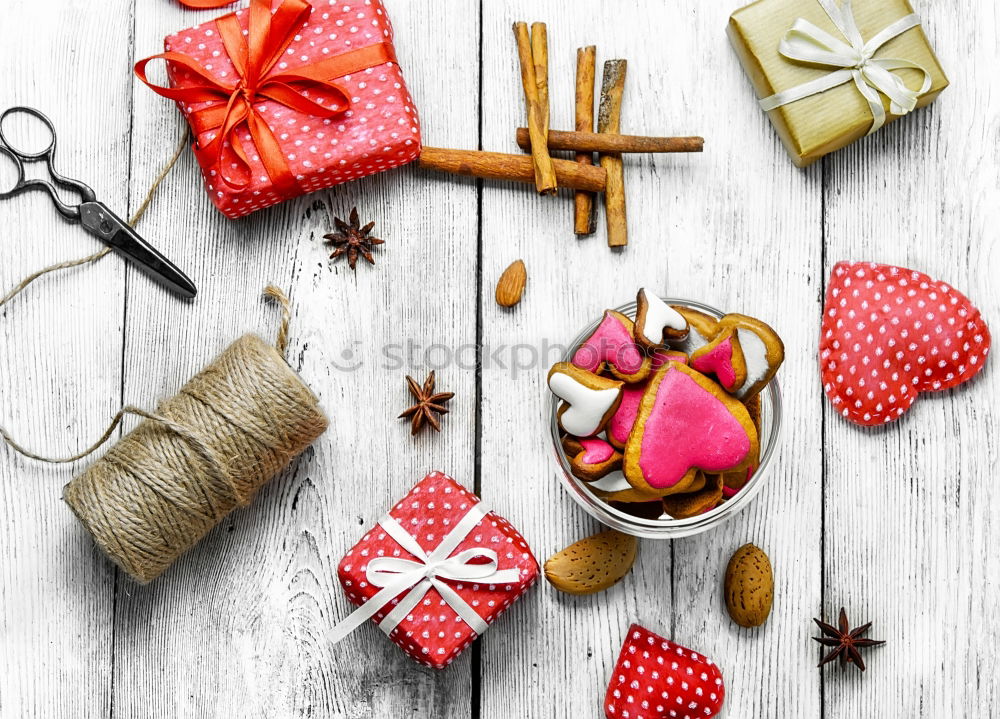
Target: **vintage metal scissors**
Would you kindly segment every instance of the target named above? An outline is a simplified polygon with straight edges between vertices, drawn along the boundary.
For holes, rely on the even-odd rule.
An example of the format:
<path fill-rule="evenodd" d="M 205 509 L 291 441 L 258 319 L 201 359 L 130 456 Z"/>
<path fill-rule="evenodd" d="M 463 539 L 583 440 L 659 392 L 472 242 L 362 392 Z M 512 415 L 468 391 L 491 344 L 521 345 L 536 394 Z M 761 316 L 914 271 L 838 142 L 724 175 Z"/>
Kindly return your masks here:
<path fill-rule="evenodd" d="M 28 190 L 39 189 L 48 193 L 60 214 L 71 222 L 78 222 L 89 232 L 146 271 L 152 278 L 185 298 L 194 298 L 198 289 L 187 276 L 115 214 L 104 204 L 96 200 L 95 192 L 87 185 L 59 174 L 54 166 L 56 143 L 56 131 L 50 120 L 38 110 L 27 107 L 12 107 L 0 114 L 0 154 L 12 160 L 16 170 L 16 181 L 12 188 L 0 186 L 0 200 L 10 198 Z M 50 135 L 43 149 L 30 152 L 12 143 L 5 131 L 8 119 L 17 115 L 29 115 L 42 122 Z M 44 161 L 52 181 L 25 179 L 24 162 Z M 64 202 L 56 186 L 73 192 L 80 196 L 80 203 L 75 205 Z"/>

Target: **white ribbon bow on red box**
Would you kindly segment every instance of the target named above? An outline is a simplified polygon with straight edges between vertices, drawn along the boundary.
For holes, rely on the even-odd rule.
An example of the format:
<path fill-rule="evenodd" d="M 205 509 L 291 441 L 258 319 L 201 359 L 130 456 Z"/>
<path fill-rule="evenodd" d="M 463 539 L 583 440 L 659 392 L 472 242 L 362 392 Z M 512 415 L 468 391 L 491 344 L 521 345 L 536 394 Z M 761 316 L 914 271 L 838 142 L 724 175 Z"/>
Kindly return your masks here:
<path fill-rule="evenodd" d="M 378 524 L 402 547 L 417 560 L 378 556 L 367 564 L 366 577 L 369 583 L 382 589 L 335 627 L 330 638 L 332 643 L 339 642 L 366 621 L 391 604 L 401 592 L 408 592 L 379 623 L 380 629 L 388 635 L 399 625 L 433 587 L 447 604 L 479 635 L 488 628 L 487 622 L 444 580 L 467 581 L 495 584 L 513 583 L 519 580 L 520 572 L 517 568 L 498 570 L 498 553 L 483 547 L 470 548 L 451 556 L 458 546 L 489 512 L 478 502 L 468 512 L 428 555 L 419 544 L 390 514 L 382 518 Z M 474 563 L 477 558 L 487 561 Z"/>

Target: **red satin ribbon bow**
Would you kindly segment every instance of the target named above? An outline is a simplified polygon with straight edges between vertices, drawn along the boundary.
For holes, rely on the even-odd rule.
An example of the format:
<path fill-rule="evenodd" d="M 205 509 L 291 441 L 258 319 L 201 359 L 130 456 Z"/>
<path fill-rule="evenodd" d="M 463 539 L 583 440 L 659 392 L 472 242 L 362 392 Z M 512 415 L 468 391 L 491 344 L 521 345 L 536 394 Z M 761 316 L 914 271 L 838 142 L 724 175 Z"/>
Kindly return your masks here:
<path fill-rule="evenodd" d="M 189 120 L 198 138 L 206 131 L 218 131 L 204 147 L 196 146 L 196 151 L 210 153 L 224 182 L 235 189 L 245 189 L 251 182 L 248 156 L 235 134 L 245 124 L 276 191 L 285 195 L 298 189 L 298 183 L 273 132 L 259 111 L 260 103 L 269 99 L 299 112 L 323 119 L 339 117 L 350 108 L 349 94 L 330 80 L 396 60 L 391 44 L 384 42 L 345 52 L 316 63 L 276 73 L 276 66 L 313 10 L 305 0 L 283 0 L 272 14 L 270 0 L 251 0 L 248 33 L 245 37 L 235 13 L 224 16 L 215 21 L 227 53 L 236 71 L 237 79 L 230 83 L 218 80 L 193 58 L 178 52 L 167 52 L 139 61 L 133 70 L 140 80 L 161 96 L 189 105 L 208 102 L 213 104 L 190 114 Z M 146 78 L 146 64 L 158 58 L 187 69 L 200 84 L 175 88 L 155 85 Z M 242 179 L 231 178 L 222 169 L 223 151 L 230 146 L 235 156 L 231 160 Z M 199 2 L 215 2 L 219 0 L 187 0 Z"/>

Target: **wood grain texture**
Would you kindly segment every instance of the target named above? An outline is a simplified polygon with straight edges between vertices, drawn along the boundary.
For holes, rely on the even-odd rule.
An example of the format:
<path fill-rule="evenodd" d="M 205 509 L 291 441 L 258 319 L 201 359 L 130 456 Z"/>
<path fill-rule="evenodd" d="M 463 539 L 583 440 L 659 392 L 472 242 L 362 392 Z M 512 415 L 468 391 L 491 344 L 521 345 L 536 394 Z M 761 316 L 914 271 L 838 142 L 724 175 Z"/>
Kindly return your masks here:
<path fill-rule="evenodd" d="M 922 396 L 902 419 L 885 428 L 866 430 L 847 423 L 825 402 L 825 528 L 824 611 L 829 618 L 844 605 L 854 621 L 875 621 L 871 636 L 888 641 L 887 647 L 872 651 L 865 678 L 830 670 L 826 675 L 827 718 L 836 719 L 860 716 L 997 716 L 1000 712 L 997 647 L 1000 636 L 997 547 L 1000 532 L 991 512 L 992 477 L 1000 452 L 1000 378 L 994 356 L 980 376 L 951 392 Z M 989 72 L 1000 60 L 1000 15 L 995 4 L 951 2 L 921 3 L 925 29 L 953 83 L 933 105 L 826 159 L 825 277 L 838 260 L 875 260 L 926 272 L 968 294 L 997 333 L 1000 303 L 996 285 L 1000 262 L 996 239 L 1000 210 L 996 198 L 1000 161 L 997 138 L 1000 98 L 990 88 Z"/>
<path fill-rule="evenodd" d="M 99 558 L 92 541 L 60 499 L 62 486 L 73 476 L 73 466 L 42 467 L 0 446 L 0 653 L 0 716 L 107 716 L 111 699 L 113 573 Z M 94 266 L 42 278 L 0 311 L 0 423 L 31 449 L 54 457 L 71 455 L 96 440 L 120 404 L 124 262 L 112 254 Z M 86 181 L 109 206 L 125 212 L 129 139 L 129 80 L 123 73 L 107 76 L 105 68 L 128 66 L 132 0 L 110 0 L 101 14 L 93 13 L 86 2 L 63 3 L 58 11 L 35 2 L 5 2 L 0 27 L 0 109 L 25 104 L 46 112 L 57 128 L 59 143 L 56 167 L 68 176 Z M 0 203 L 5 233 L 0 262 L 0 295 L 28 273 L 53 263 L 88 255 L 101 247 L 85 231 L 62 220 L 45 194 L 31 193 Z M 79 39 L 101 36 L 105 40 L 83 51 Z M 44 176 L 42 166 L 30 165 L 29 176 Z"/>
<path fill-rule="evenodd" d="M 819 678 L 810 638 L 810 618 L 821 600 L 821 483 L 820 392 L 816 368 L 821 283 L 821 176 L 816 168 L 802 172 L 792 166 L 766 117 L 758 110 L 752 90 L 723 34 L 731 6 L 713 2 L 712 8 L 673 18 L 676 44 L 657 68 L 688 68 L 683 59 L 693 53 L 706 58 L 698 74 L 683 82 L 679 91 L 667 85 L 659 94 L 673 99 L 667 128 L 644 128 L 705 136 L 705 153 L 687 158 L 697 177 L 664 180 L 678 198 L 663 216 L 682 216 L 684 223 L 661 240 L 677 251 L 689 244 L 696 245 L 679 258 L 667 255 L 671 277 L 680 276 L 667 289 L 687 297 L 701 298 L 722 309 L 756 316 L 773 325 L 785 343 L 786 359 L 777 376 L 782 389 L 784 421 L 779 451 L 772 461 L 766 486 L 749 508 L 716 531 L 674 542 L 675 579 L 674 638 L 700 647 L 721 665 L 727 682 L 728 717 L 821 717 Z M 727 619 L 723 594 L 724 571 L 733 551 L 751 541 L 770 555 L 775 577 L 774 604 L 768 622 L 758 629 L 742 629 Z M 733 98 L 730 116 L 710 103 L 683 103 L 710 79 L 720 84 L 720 96 Z M 665 82 L 680 82 L 687 73 L 667 71 Z M 692 187 L 704 195 L 699 200 L 688 195 Z M 636 62 L 629 65 L 635 80 Z"/>
<path fill-rule="evenodd" d="M 616 253 L 606 247 L 603 228 L 592 238 L 567 246 L 562 239 L 567 200 L 545 201 L 510 187 L 485 187 L 483 209 L 483 273 L 492 279 L 513 256 L 523 256 L 533 277 L 522 302 L 512 314 L 483 303 L 484 340 L 490 347 L 564 343 L 605 308 L 631 301 L 640 286 L 756 315 L 773 322 L 789 346 L 789 360 L 780 375 L 790 390 L 785 403 L 792 425 L 767 487 L 752 508 L 714 533 L 675 542 L 642 541 L 634 572 L 606 594 L 580 598 L 563 596 L 543 585 L 534 599 L 514 607 L 515 623 L 533 630 L 506 633 L 499 626 L 484 638 L 483 716 L 595 717 L 628 623 L 636 621 L 714 657 L 723 668 L 731 692 L 730 716 L 802 716 L 819 717 L 819 678 L 811 668 L 806 621 L 820 599 L 820 458 L 813 328 L 818 312 L 820 249 L 820 175 L 791 169 L 720 34 L 728 15 L 725 7 L 684 11 L 653 2 L 611 6 L 598 2 L 549 2 L 532 16 L 549 23 L 552 126 L 565 127 L 573 120 L 573 48 L 593 42 L 599 47 L 599 64 L 610 57 L 629 60 L 629 87 L 624 100 L 622 132 L 656 135 L 695 134 L 706 136 L 706 153 L 691 157 L 625 157 L 631 237 L 628 248 Z M 597 524 L 570 501 L 559 482 L 547 438 L 545 372 L 558 353 L 552 353 L 515 377 L 500 368 L 483 370 L 483 494 L 522 527 L 541 558 L 592 532 Z M 752 632 L 730 625 L 723 606 L 721 578 L 730 553 L 748 540 L 767 548 L 775 563 L 778 584 L 775 610 L 766 628 Z M 527 14 L 530 2 L 509 2 L 485 8 L 484 76 L 504 78 L 514 62 L 512 46 L 488 28 L 503 26 L 505 18 Z M 484 99 L 484 147 L 506 151 L 517 114 L 516 84 L 497 84 Z M 734 99 L 740 122 L 723 116 L 711 103 L 688 103 L 710 79 Z M 667 35 L 633 32 L 639 25 L 662 27 Z M 510 452 L 510 435 L 532 438 Z M 694 53 L 703 59 L 696 73 L 688 59 Z"/>
<path fill-rule="evenodd" d="M 1000 12 L 993 4 L 944 0 L 918 9 L 953 84 L 935 104 L 804 171 L 792 167 L 723 35 L 733 3 L 573 0 L 385 0 L 427 145 L 518 153 L 513 131 L 525 117 L 511 22 L 518 19 L 547 22 L 551 125 L 573 128 L 575 48 L 597 44 L 599 60 L 629 60 L 622 127 L 625 134 L 705 136 L 704 154 L 625 157 L 631 243 L 609 252 L 603 227 L 592 237 L 567 242 L 572 192 L 541 198 L 528 185 L 445 176 L 409 167 L 299 199 L 234 222 L 222 218 L 208 200 L 190 152 L 167 181 L 138 230 L 192 276 L 202 291 L 196 303 L 181 303 L 116 258 L 43 280 L 0 312 L 0 421 L 32 447 L 64 455 L 94 439 L 123 400 L 152 409 L 244 331 L 274 338 L 278 313 L 259 299 L 268 281 L 288 289 L 295 306 L 289 360 L 319 396 L 333 426 L 318 443 L 159 580 L 141 588 L 111 569 L 58 497 L 75 468 L 42 467 L 0 450 L 0 716 L 231 716 L 456 719 L 602 716 L 600 702 L 625 631 L 632 620 L 714 657 L 727 677 L 727 717 L 803 718 L 985 716 L 1000 714 L 998 524 L 992 520 L 990 478 L 1000 459 L 1000 382 L 992 365 L 968 386 L 919 401 L 902 421 L 878 431 L 857 429 L 832 412 L 821 394 L 816 361 L 820 306 L 827 273 L 838 259 L 887 261 L 925 271 L 965 291 L 990 321 L 1000 316 L 997 179 L 1000 174 L 995 73 Z M 338 560 L 387 509 L 430 469 L 449 471 L 520 528 L 540 559 L 602 528 L 565 496 L 548 443 L 546 371 L 578 329 L 604 309 L 632 300 L 639 286 L 762 317 L 785 339 L 784 437 L 763 492 L 745 512 L 712 533 L 668 543 L 642 541 L 634 572 L 604 594 L 562 596 L 542 581 L 448 671 L 419 668 L 369 624 L 335 647 L 325 636 L 351 609 L 335 579 Z M 130 79 L 130 62 L 161 50 L 164 35 L 220 14 L 186 10 L 171 0 L 62 0 L 47 4 L 8 0 L 0 30 L 0 107 L 30 103 L 51 114 L 60 132 L 59 168 L 90 182 L 112 208 L 134 209 L 183 131 L 177 109 Z M 43 196 L 0 203 L 11 236 L 0 250 L 0 289 L 45 264 L 94 251 L 97 243 L 59 219 Z M 741 630 L 726 618 L 721 581 L 731 552 L 750 540 L 769 553 L 776 579 L 774 609 L 764 628 Z M 841 605 L 890 644 L 872 652 L 866 676 L 817 670 L 811 616 L 833 616 Z M 385 241 L 373 267 L 329 263 L 322 236 L 355 205 Z M 405 373 L 421 378 L 436 368 L 440 390 L 457 392 L 439 435 L 409 436 Z M 530 278 L 521 304 L 498 308 L 492 294 L 502 269 L 522 257 Z"/>
<path fill-rule="evenodd" d="M 475 189 L 470 183 L 452 183 L 407 168 L 312 195 L 236 222 L 223 219 L 210 204 L 190 155 L 144 225 L 149 236 L 168 238 L 176 255 L 196 269 L 203 294 L 190 308 L 140 286 L 132 288 L 127 315 L 126 396 L 137 403 L 168 394 L 240 333 L 254 330 L 273 338 L 278 314 L 260 301 L 260 291 L 269 280 L 287 288 L 295 306 L 289 360 L 315 390 L 333 423 L 329 432 L 287 472 L 275 479 L 249 508 L 237 512 L 155 584 L 141 588 L 119 577 L 116 622 L 115 705 L 120 714 L 290 716 L 467 716 L 471 707 L 468 656 L 446 673 L 418 669 L 372 625 L 364 627 L 339 646 L 331 647 L 323 635 L 350 610 L 335 576 L 339 557 L 428 470 L 439 468 L 472 482 L 474 373 L 449 367 L 439 372 L 439 386 L 459 393 L 441 435 L 410 439 L 407 423 L 394 419 L 408 401 L 402 375 L 424 371 L 422 358 L 388 369 L 383 350 L 396 343 L 456 347 L 474 342 L 475 248 Z M 478 73 L 460 58 L 476 56 L 478 18 L 447 1 L 427 8 L 398 2 L 386 5 L 397 32 L 400 61 L 418 107 L 435 108 L 422 126 L 427 141 L 474 147 Z M 148 150 L 172 142 L 182 121 L 172 105 L 136 86 L 134 176 L 151 177 L 162 153 Z M 353 205 L 386 243 L 375 252 L 377 266 L 331 264 L 321 236 L 333 230 L 333 215 L 345 218 Z M 154 53 L 165 34 L 194 23 L 194 16 L 166 2 L 141 3 L 136 22 L 136 55 Z M 454 86 L 441 84 L 431 70 L 450 73 Z M 424 61 L 424 52 L 443 60 L 434 66 Z"/>

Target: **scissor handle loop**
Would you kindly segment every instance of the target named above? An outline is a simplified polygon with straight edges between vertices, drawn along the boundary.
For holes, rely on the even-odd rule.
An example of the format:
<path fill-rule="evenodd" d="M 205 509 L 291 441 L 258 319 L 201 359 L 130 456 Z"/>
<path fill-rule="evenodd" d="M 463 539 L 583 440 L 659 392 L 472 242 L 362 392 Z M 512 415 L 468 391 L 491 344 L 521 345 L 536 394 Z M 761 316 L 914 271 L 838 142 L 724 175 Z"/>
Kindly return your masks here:
<path fill-rule="evenodd" d="M 0 116 L 0 142 L 23 160 L 35 160 L 48 159 L 51 168 L 51 156 L 55 153 L 56 143 L 56 132 L 54 126 L 49 118 L 37 109 L 21 106 L 7 108 Z M 41 121 L 49 131 L 50 141 L 44 149 L 37 152 L 26 152 L 9 140 L 4 131 L 4 126 L 8 117 L 15 114 L 28 114 Z"/>
<path fill-rule="evenodd" d="M 43 112 L 30 107 L 19 106 L 6 109 L 0 116 L 0 149 L 8 156 L 12 158 L 18 170 L 18 182 L 13 188 L 0 194 L 0 200 L 31 189 L 41 189 L 49 194 L 59 212 L 68 219 L 77 220 L 80 216 L 79 204 L 69 204 L 62 199 L 53 182 L 60 187 L 70 190 L 80 195 L 81 203 L 93 202 L 97 199 L 94 191 L 87 184 L 64 176 L 57 171 L 54 165 L 54 160 L 56 145 L 56 131 L 51 121 Z M 50 135 L 50 141 L 43 150 L 36 152 L 27 152 L 11 143 L 4 131 L 5 120 L 13 114 L 27 114 L 33 116 L 44 124 Z M 37 179 L 25 180 L 24 162 L 44 160 L 52 182 Z"/>
<path fill-rule="evenodd" d="M 18 155 L 0 142 L 0 153 L 10 158 L 16 170 L 17 176 L 13 184 L 9 186 L 4 182 L 0 187 L 0 199 L 5 199 L 14 196 L 22 191 L 25 183 L 24 167 Z"/>

